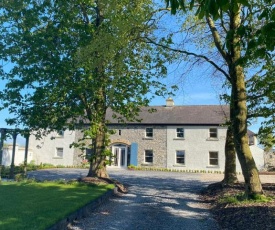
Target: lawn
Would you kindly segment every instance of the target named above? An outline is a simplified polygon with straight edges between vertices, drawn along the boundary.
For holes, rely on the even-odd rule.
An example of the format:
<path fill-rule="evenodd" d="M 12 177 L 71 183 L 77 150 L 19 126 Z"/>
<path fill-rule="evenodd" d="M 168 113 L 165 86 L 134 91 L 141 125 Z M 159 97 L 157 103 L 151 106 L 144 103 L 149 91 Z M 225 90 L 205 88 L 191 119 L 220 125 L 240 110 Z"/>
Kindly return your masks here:
<path fill-rule="evenodd" d="M 5 230 L 10 229 L 14 230 L 19 229 L 37 230 L 42 229 L 46 229 L 86 204 L 95 199 L 114 187 L 113 185 L 98 185 L 100 186 L 91 185 L 75 182 L 71 183 L 51 182 L 40 182 L 29 181 L 25 182 L 0 182 L 0 229 Z"/>

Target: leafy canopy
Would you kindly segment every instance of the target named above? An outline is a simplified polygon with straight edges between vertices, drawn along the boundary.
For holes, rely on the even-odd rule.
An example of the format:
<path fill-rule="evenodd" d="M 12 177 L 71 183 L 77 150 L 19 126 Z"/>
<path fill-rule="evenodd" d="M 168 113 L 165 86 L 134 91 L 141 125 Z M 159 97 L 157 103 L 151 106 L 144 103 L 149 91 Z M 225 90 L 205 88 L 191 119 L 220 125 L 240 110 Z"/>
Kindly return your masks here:
<path fill-rule="evenodd" d="M 166 53 L 147 42 L 146 37 L 151 36 L 151 39 L 155 39 L 152 33 L 155 28 L 154 22 L 157 18 L 152 19 L 152 4 L 150 0 L 134 1 L 125 0 L 119 1 L 110 1 L 66 0 L 54 1 L 18 0 L 1 5 L 0 20 L 0 58 L 3 62 L 2 69 L 2 78 L 7 81 L 6 88 L 0 95 L 3 107 L 8 108 L 11 114 L 15 114 L 14 119 L 10 119 L 8 123 L 18 125 L 23 124 L 33 130 L 47 129 L 52 130 L 59 130 L 65 128 L 74 129 L 76 122 L 86 122 L 97 123 L 100 115 L 95 106 L 101 101 L 99 92 L 103 92 L 105 109 L 110 108 L 119 114 L 125 119 L 134 119 L 138 112 L 140 106 L 148 105 L 150 98 L 147 94 L 162 95 L 166 94 L 166 87 L 158 80 L 166 75 L 165 63 L 168 57 Z"/>

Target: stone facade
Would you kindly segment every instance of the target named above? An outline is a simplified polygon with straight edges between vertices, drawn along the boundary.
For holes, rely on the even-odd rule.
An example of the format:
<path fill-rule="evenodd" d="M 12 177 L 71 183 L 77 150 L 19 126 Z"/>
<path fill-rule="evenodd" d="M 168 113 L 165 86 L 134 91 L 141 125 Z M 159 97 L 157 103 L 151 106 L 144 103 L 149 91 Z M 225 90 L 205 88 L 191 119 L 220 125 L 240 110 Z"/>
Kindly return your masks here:
<path fill-rule="evenodd" d="M 270 171 L 275 171 L 275 149 L 270 149 L 272 150 L 265 151 L 264 157 L 265 161 L 265 170 Z"/>
<path fill-rule="evenodd" d="M 111 137 L 111 144 L 120 143 L 128 143 L 129 145 L 132 143 L 138 143 L 138 166 L 146 166 L 162 168 L 166 168 L 166 155 L 167 151 L 166 140 L 166 126 L 146 125 L 111 125 L 108 127 L 116 132 Z M 153 150 L 153 164 L 145 163 L 145 150 Z M 145 133 L 146 128 L 153 128 L 153 138 L 146 138 Z"/>

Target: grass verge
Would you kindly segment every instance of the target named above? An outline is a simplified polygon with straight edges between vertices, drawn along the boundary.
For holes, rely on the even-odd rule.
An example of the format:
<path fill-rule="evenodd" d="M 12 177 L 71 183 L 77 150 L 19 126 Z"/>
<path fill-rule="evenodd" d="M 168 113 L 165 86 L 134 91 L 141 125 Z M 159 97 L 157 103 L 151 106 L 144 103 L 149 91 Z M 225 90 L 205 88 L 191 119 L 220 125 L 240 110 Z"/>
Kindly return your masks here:
<path fill-rule="evenodd" d="M 0 192 L 1 196 L 0 201 L 0 230 L 15 229 L 27 229 L 29 230 L 33 229 L 37 230 L 42 229 L 46 229 L 75 211 L 85 205 L 102 195 L 110 189 L 114 189 L 114 185 L 92 185 L 76 182 L 67 183 L 61 182 L 44 182 L 26 181 L 22 182 L 0 182 Z"/>
<path fill-rule="evenodd" d="M 220 204 L 242 204 L 259 203 L 264 203 L 269 202 L 275 199 L 273 198 L 275 197 L 271 197 L 263 195 L 256 195 L 252 198 L 248 198 L 245 194 L 246 193 L 237 193 L 239 194 L 231 195 L 224 195 L 224 197 L 220 198 L 219 201 Z"/>

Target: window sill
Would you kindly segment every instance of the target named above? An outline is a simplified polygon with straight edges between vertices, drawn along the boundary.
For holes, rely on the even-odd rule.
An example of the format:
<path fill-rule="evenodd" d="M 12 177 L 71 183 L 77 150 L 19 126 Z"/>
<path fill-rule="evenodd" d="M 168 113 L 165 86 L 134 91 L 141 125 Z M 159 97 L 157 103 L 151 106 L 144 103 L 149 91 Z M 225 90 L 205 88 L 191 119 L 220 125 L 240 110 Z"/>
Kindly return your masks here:
<path fill-rule="evenodd" d="M 53 159 L 63 159 L 63 157 L 53 157 Z"/>
<path fill-rule="evenodd" d="M 219 141 L 219 139 L 217 138 L 207 138 L 206 141 Z"/>
<path fill-rule="evenodd" d="M 207 168 L 220 168 L 219 165 L 209 165 L 207 166 L 205 167 Z"/>
<path fill-rule="evenodd" d="M 141 139 L 145 140 L 153 140 L 155 138 L 151 137 L 145 137 Z"/>
<path fill-rule="evenodd" d="M 153 163 L 142 163 L 141 166 L 153 166 Z"/>
<path fill-rule="evenodd" d="M 184 164 L 177 164 L 173 165 L 173 167 L 186 167 L 186 165 Z"/>
<path fill-rule="evenodd" d="M 173 138 L 173 140 L 185 140 L 185 138 Z"/>

